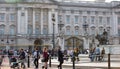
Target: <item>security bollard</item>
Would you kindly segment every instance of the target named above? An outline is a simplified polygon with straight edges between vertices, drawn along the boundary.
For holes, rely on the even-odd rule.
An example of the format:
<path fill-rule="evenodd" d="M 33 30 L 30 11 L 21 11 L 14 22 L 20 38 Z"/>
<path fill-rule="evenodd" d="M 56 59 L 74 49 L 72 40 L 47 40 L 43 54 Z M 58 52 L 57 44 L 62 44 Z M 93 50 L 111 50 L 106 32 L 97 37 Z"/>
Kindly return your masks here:
<path fill-rule="evenodd" d="M 111 69 L 110 58 L 110 52 L 108 55 L 108 69 Z"/>
<path fill-rule="evenodd" d="M 51 54 L 49 57 L 49 67 L 51 67 Z"/>
<path fill-rule="evenodd" d="M 73 60 L 72 58 L 73 62 L 73 69 L 75 69 L 75 56 L 73 54 Z"/>
<path fill-rule="evenodd" d="M 30 68 L 30 56 L 28 54 L 28 68 Z"/>

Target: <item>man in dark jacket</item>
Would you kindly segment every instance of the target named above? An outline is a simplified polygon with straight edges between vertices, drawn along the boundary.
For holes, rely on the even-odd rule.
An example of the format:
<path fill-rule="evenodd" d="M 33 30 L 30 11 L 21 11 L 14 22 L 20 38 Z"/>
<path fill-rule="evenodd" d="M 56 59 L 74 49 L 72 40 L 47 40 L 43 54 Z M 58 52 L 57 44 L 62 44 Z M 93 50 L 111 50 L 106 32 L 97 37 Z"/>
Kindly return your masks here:
<path fill-rule="evenodd" d="M 25 68 L 25 63 L 24 65 L 25 57 L 25 53 L 23 49 L 21 49 L 19 57 L 21 62 L 21 67 Z"/>
<path fill-rule="evenodd" d="M 40 53 L 39 52 L 37 47 L 33 54 L 34 58 L 35 69 L 38 69 L 39 63 L 40 62 L 38 62 L 40 57 Z"/>
<path fill-rule="evenodd" d="M 64 61 L 63 56 L 64 58 L 64 56 L 61 50 L 61 47 L 59 45 L 58 52 L 58 59 L 59 63 L 58 68 L 61 69 L 62 69 L 62 65 Z"/>

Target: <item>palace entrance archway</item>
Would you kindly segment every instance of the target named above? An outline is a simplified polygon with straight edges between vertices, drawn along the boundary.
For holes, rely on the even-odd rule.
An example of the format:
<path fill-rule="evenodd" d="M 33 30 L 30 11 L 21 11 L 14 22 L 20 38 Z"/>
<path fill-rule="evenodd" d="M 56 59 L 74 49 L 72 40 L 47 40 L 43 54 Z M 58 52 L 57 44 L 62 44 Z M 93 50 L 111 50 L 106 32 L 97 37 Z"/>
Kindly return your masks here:
<path fill-rule="evenodd" d="M 65 49 L 73 49 L 73 44 L 74 46 L 74 48 L 79 48 L 77 49 L 83 50 L 84 46 L 83 48 L 83 39 L 80 38 L 75 36 L 74 37 L 72 36 L 65 39 Z M 73 41 L 74 38 L 74 43 Z"/>

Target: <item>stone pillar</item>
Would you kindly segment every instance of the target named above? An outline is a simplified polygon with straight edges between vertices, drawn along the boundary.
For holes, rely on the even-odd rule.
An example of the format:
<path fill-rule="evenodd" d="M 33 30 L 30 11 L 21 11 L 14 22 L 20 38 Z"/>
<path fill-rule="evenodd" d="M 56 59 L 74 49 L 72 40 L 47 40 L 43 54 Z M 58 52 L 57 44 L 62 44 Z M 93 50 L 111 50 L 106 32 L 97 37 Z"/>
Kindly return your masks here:
<path fill-rule="evenodd" d="M 111 24 L 112 28 L 112 33 L 113 31 L 112 35 L 114 36 L 117 36 L 118 34 L 118 20 L 117 11 L 116 13 L 113 9 L 111 19 L 112 19 L 111 22 L 112 20 Z M 119 44 L 119 39 L 114 38 L 113 40 L 113 44 Z"/>
<path fill-rule="evenodd" d="M 51 10 L 52 9 L 49 9 L 48 14 L 48 28 L 49 26 L 48 30 L 48 34 L 54 34 L 51 32 L 53 32 L 52 28 L 53 26 L 52 17 L 51 13 L 52 15 Z"/>
<path fill-rule="evenodd" d="M 33 8 L 33 34 L 35 34 L 35 10 Z"/>
<path fill-rule="evenodd" d="M 43 34 L 43 9 L 41 7 L 41 34 Z"/>
<path fill-rule="evenodd" d="M 118 28 L 117 25 L 118 27 L 118 21 L 117 23 L 118 19 L 117 21 L 117 16 L 113 10 L 112 15 L 112 19 L 111 17 L 112 21 L 112 25 L 110 25 L 114 28 L 112 28 L 113 34 L 114 35 L 118 34 L 118 30 L 117 32 Z"/>
<path fill-rule="evenodd" d="M 19 11 L 18 9 L 18 33 L 21 34 L 27 34 L 27 30 L 28 20 L 28 15 L 27 10 L 24 10 L 26 9 L 22 7 Z"/>

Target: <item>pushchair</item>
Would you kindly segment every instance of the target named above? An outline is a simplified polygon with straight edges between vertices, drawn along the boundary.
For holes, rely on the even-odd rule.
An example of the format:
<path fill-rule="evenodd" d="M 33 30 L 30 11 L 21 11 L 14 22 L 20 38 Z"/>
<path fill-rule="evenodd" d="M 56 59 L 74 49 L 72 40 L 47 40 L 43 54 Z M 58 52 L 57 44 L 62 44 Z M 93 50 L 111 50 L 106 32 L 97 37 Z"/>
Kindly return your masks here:
<path fill-rule="evenodd" d="M 13 69 L 17 68 L 18 69 L 19 69 L 19 63 L 17 62 L 17 58 L 13 56 L 10 60 L 11 62 L 10 68 L 11 67 Z"/>

